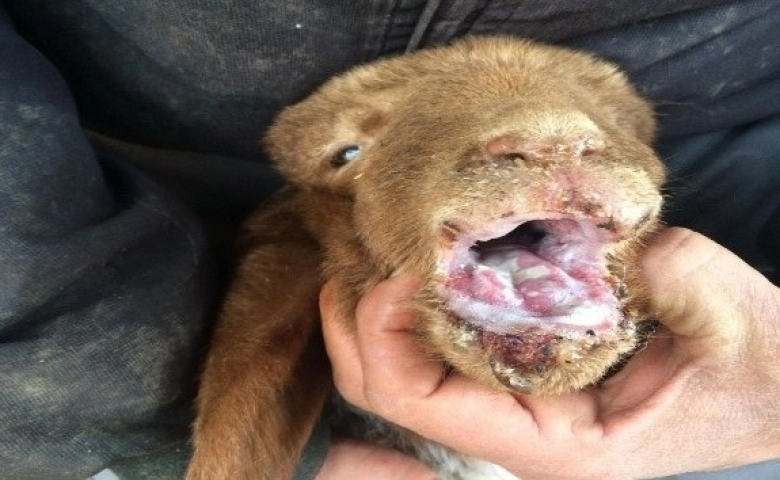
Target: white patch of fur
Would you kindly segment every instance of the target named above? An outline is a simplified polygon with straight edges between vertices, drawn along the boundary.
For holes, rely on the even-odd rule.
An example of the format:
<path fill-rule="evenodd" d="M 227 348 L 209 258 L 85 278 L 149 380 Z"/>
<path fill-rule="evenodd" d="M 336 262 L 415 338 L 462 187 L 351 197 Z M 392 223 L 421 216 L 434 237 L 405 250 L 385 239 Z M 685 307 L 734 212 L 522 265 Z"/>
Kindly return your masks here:
<path fill-rule="evenodd" d="M 417 453 L 420 459 L 435 468 L 441 480 L 521 480 L 503 468 L 492 463 L 463 456 L 446 447 L 433 442 L 417 445 Z"/>

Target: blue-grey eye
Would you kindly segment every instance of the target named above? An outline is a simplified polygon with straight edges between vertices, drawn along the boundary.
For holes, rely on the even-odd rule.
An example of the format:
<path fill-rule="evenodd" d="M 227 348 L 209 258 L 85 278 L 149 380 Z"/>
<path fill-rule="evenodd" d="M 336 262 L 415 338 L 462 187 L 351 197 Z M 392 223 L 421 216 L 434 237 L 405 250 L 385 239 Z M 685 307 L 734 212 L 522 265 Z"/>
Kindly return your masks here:
<path fill-rule="evenodd" d="M 343 148 L 337 152 L 331 160 L 331 164 L 335 167 L 340 167 L 345 165 L 357 159 L 359 156 L 362 150 L 361 146 L 357 145 L 350 145 Z"/>

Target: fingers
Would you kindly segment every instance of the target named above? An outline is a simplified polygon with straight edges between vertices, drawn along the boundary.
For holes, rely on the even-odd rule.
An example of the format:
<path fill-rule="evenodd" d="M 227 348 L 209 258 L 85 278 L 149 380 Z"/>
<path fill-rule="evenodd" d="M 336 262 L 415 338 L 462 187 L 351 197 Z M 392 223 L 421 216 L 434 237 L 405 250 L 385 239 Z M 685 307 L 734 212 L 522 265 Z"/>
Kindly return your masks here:
<path fill-rule="evenodd" d="M 658 441 L 662 454 L 678 463 L 678 449 L 667 438 L 688 438 L 691 428 L 686 423 L 688 412 L 700 413 L 714 401 L 702 397 L 704 391 L 726 392 L 724 385 L 734 386 L 733 379 L 711 374 L 735 362 L 725 361 L 723 355 L 738 353 L 750 329 L 779 317 L 777 289 L 733 254 L 702 236 L 680 229 L 669 229 L 650 246 L 642 264 L 652 303 L 667 330 L 601 388 L 553 398 L 517 397 L 491 390 L 457 374 L 442 378 L 442 364 L 428 357 L 420 348 L 414 334 L 415 313 L 405 306 L 405 300 L 417 290 L 417 282 L 401 276 L 378 285 L 361 300 L 355 319 L 337 313 L 332 289 L 326 288 L 321 297 L 323 329 L 338 388 L 348 401 L 421 435 L 451 447 L 467 455 L 496 462 L 528 478 L 547 478 L 553 464 L 561 478 L 607 478 L 599 468 L 612 465 L 613 477 L 634 476 L 620 474 L 639 470 L 673 472 L 677 465 L 656 465 L 652 462 L 664 456 L 650 454 L 645 464 L 632 465 L 619 462 L 631 452 L 653 446 L 647 442 Z M 691 365 L 706 366 L 707 375 L 698 376 L 698 384 L 687 381 L 697 372 Z M 708 465 L 706 460 L 697 459 L 691 466 Z M 779 347 L 752 350 L 774 353 Z M 708 390 L 703 388 L 708 382 L 717 382 Z M 704 438 L 699 431 L 694 438 Z M 688 360 L 708 359 L 697 363 Z"/>
<path fill-rule="evenodd" d="M 411 457 L 400 452 L 357 441 L 345 440 L 336 440 L 331 443 L 324 463 L 316 478 L 318 480 L 370 479 L 375 480 L 433 480 L 437 477 L 430 469 Z"/>
<path fill-rule="evenodd" d="M 367 293 L 360 302 L 356 314 L 356 330 L 353 335 L 343 326 L 344 319 L 338 318 L 331 302 L 332 291 L 323 293 L 323 326 L 329 355 L 334 367 L 334 380 L 341 394 L 352 403 L 429 437 L 438 438 L 464 435 L 463 427 L 473 415 L 485 416 L 486 409 L 492 408 L 490 403 L 503 403 L 503 410 L 519 408 L 511 396 L 496 392 L 457 375 L 450 376 L 444 384 L 444 368 L 442 363 L 429 357 L 421 348 L 413 331 L 416 313 L 406 305 L 406 300 L 419 289 L 417 281 L 408 278 L 398 277 L 380 284 Z M 495 429 L 503 428 L 499 420 L 491 417 Z"/>
<path fill-rule="evenodd" d="M 421 349 L 413 332 L 416 314 L 403 303 L 417 288 L 416 282 L 401 277 L 379 284 L 360 301 L 357 313 L 357 327 L 355 335 L 350 335 L 329 310 L 329 293 L 323 293 L 323 316 L 326 341 L 333 362 L 337 387 L 348 401 L 402 426 L 468 454 L 484 458 L 502 458 L 516 457 L 538 449 L 538 429 L 532 416 L 509 394 L 495 391 L 459 375 L 443 376 L 443 364 L 427 356 Z M 586 411 L 583 416 L 588 419 L 593 415 Z M 560 430 L 570 432 L 562 423 Z M 555 418 L 551 412 L 544 417 Z"/>
<path fill-rule="evenodd" d="M 520 395 L 516 397 L 532 416 L 541 436 L 549 438 L 557 438 L 562 439 L 568 437 L 575 438 L 586 443 L 598 441 L 603 434 L 599 420 L 598 404 L 592 391 L 586 390 L 577 392 L 553 396 L 532 396 Z"/>
<path fill-rule="evenodd" d="M 426 397 L 438 388 L 444 372 L 442 363 L 430 358 L 421 351 L 413 330 L 417 315 L 406 303 L 409 297 L 419 289 L 419 284 L 413 279 L 398 277 L 377 286 L 364 297 L 359 304 L 356 313 L 358 325 L 357 333 L 364 378 L 370 378 L 370 382 L 364 388 L 365 399 L 374 407 L 384 411 L 388 409 L 405 408 L 399 403 L 408 398 Z"/>
<path fill-rule="evenodd" d="M 353 329 L 347 325 L 345 319 L 341 316 L 337 305 L 332 283 L 327 283 L 320 293 L 320 309 L 323 333 L 327 353 L 332 365 L 334 383 L 340 391 L 349 392 L 354 396 L 353 392 L 362 390 L 363 380 L 358 348 L 354 338 Z"/>
<path fill-rule="evenodd" d="M 713 346 L 722 347 L 742 342 L 750 327 L 746 313 L 767 300 L 756 298 L 756 294 L 767 296 L 776 290 L 765 278 L 732 253 L 705 237 L 685 229 L 672 228 L 659 235 L 649 247 L 643 258 L 642 268 L 651 296 L 651 301 L 660 321 L 675 334 L 688 338 L 709 340 Z"/>
<path fill-rule="evenodd" d="M 655 333 L 651 342 L 634 355 L 628 363 L 617 373 L 602 383 L 597 393 L 599 398 L 599 408 L 602 416 L 610 415 L 622 412 L 629 414 L 636 408 L 640 406 L 646 406 L 645 402 L 667 385 L 671 377 L 675 375 L 677 364 L 683 360 L 674 357 L 672 333 L 662 327 Z"/>
<path fill-rule="evenodd" d="M 711 325 L 704 325 L 704 318 L 711 305 L 710 300 L 713 296 L 713 280 L 719 277 L 718 272 L 713 272 L 713 263 L 717 257 L 724 255 L 718 245 L 691 231 L 673 228 L 664 232 L 650 245 L 643 258 L 642 266 L 651 294 L 651 300 L 660 320 L 674 333 L 688 337 L 699 336 L 702 329 L 709 329 Z"/>
<path fill-rule="evenodd" d="M 381 385 L 383 391 L 393 392 L 400 389 L 421 388 L 420 394 L 425 395 L 438 384 L 442 371 L 442 365 L 420 354 L 411 333 L 415 318 L 414 312 L 404 305 L 407 299 L 419 289 L 417 281 L 406 277 L 397 277 L 379 285 L 367 293 L 358 305 L 357 318 L 366 320 L 360 325 L 346 325 L 356 320 L 338 312 L 332 283 L 326 286 L 321 295 L 321 306 L 324 336 L 328 353 L 334 368 L 334 380 L 339 390 L 346 399 L 363 408 L 367 408 L 370 399 L 376 402 L 378 407 L 383 407 L 384 396 L 372 396 L 374 389 L 367 389 L 364 380 L 364 368 L 370 369 L 368 374 L 372 375 L 372 385 Z M 385 364 L 391 364 L 401 369 L 415 372 L 418 382 L 413 385 L 400 385 L 399 380 L 383 369 Z"/>

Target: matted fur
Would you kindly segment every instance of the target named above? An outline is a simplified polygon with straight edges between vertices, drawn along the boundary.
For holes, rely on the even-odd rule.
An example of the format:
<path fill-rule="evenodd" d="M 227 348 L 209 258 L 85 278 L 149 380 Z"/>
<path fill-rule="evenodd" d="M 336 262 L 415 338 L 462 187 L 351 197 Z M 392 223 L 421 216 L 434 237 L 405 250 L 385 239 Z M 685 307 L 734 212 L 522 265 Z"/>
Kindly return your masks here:
<path fill-rule="evenodd" d="M 454 218 L 465 225 L 521 212 L 555 212 L 562 215 L 608 219 L 619 240 L 606 252 L 616 289 L 621 291 L 626 328 L 591 339 L 558 339 L 551 363 L 533 371 L 522 371 L 523 391 L 550 395 L 592 384 L 637 344 L 633 323 L 644 321 L 641 288 L 633 268 L 635 255 L 657 223 L 664 169 L 650 147 L 655 127 L 651 108 L 640 98 L 615 66 L 586 54 L 510 38 L 470 38 L 449 46 L 373 63 L 332 79 L 306 100 L 283 111 L 267 135 L 267 150 L 292 185 L 246 222 L 249 247 L 227 299 L 203 373 L 194 436 L 195 453 L 188 472 L 188 480 L 288 479 L 328 396 L 330 376 L 319 333 L 316 297 L 325 279 L 334 282 L 342 315 L 351 325 L 358 300 L 372 286 L 398 272 L 416 275 L 425 283 L 414 301 L 420 310 L 418 329 L 422 346 L 466 374 L 497 388 L 510 389 L 497 376 L 482 347 L 469 339 L 470 332 L 453 323 L 439 296 L 437 266 Z M 332 162 L 346 146 L 361 146 L 358 159 L 342 166 Z M 529 154 L 514 157 L 499 155 L 519 149 Z"/>

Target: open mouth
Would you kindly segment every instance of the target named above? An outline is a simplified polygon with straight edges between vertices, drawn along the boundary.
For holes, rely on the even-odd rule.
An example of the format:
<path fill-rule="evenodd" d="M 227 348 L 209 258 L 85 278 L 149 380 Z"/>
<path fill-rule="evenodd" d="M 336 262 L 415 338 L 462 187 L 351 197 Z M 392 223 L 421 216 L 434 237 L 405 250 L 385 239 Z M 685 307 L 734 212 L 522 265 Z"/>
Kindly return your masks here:
<path fill-rule="evenodd" d="M 449 311 L 457 318 L 483 331 L 504 335 L 517 335 L 531 331 L 580 336 L 599 334 L 616 329 L 623 318 L 619 302 L 611 286 L 605 260 L 605 247 L 616 241 L 616 235 L 604 227 L 611 223 L 591 218 L 562 218 L 558 215 L 545 218 L 507 218 L 491 222 L 476 229 L 454 229 L 449 247 L 440 264 L 440 270 L 446 278 L 443 289 Z"/>

